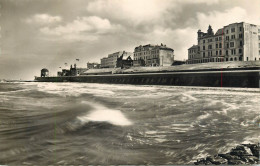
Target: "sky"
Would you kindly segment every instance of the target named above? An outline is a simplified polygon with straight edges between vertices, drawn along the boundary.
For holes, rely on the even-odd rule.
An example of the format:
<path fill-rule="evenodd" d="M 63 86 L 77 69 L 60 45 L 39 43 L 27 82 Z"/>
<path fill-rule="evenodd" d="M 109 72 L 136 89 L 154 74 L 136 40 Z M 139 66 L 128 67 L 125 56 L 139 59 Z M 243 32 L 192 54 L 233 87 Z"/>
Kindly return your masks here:
<path fill-rule="evenodd" d="M 0 79 L 17 79 L 32 80 L 36 76 L 40 76 L 40 70 L 43 68 L 49 68 L 51 76 L 56 74 L 60 67 L 67 68 L 64 64 L 74 64 L 78 58 L 77 66 L 82 67 L 86 67 L 87 62 L 100 62 L 100 59 L 107 56 L 108 54 L 123 50 L 133 52 L 136 46 L 150 44 L 164 44 L 174 49 L 175 60 L 183 60 L 187 59 L 188 55 L 187 49 L 197 42 L 197 32 L 199 28 L 205 33 L 210 23 L 215 33 L 219 27 L 220 28 L 231 23 L 240 22 L 245 22 L 260 25 L 260 0 L 150 0 L 0 0 L 0 75 Z"/>

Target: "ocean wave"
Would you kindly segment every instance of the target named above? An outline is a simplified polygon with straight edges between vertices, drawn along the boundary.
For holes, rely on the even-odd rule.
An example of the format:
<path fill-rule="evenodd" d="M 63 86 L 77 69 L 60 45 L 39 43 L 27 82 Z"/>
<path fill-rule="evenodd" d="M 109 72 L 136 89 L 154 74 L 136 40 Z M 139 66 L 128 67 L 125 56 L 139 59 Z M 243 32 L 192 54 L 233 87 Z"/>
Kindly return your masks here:
<path fill-rule="evenodd" d="M 92 106 L 93 108 L 93 110 L 85 115 L 80 116 L 76 117 L 83 123 L 87 123 L 91 121 L 98 122 L 106 122 L 110 123 L 114 125 L 125 126 L 132 125 L 132 122 L 125 117 L 123 113 L 119 110 L 114 109 L 110 109 L 106 107 L 96 103 L 92 103 L 85 101 L 81 102 Z"/>

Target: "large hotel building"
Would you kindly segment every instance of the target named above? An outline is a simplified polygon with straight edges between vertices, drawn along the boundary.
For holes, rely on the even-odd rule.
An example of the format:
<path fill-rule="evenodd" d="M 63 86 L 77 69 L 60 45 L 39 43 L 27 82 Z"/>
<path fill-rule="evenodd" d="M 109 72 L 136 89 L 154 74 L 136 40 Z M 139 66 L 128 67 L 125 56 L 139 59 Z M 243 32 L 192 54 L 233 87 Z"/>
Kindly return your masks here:
<path fill-rule="evenodd" d="M 188 49 L 188 57 L 187 64 L 201 63 L 212 62 L 235 61 L 253 61 L 260 60 L 260 26 L 242 22 L 240 23 L 235 23 L 227 25 L 220 29 L 215 33 L 214 33 L 210 25 L 208 28 L 207 33 L 201 32 L 201 30 L 198 30 L 198 44 L 193 46 Z"/>
<path fill-rule="evenodd" d="M 173 49 L 166 46 L 167 45 L 160 44 L 162 45 L 156 45 L 149 44 L 145 45 L 141 45 L 137 47 L 135 47 L 134 52 L 134 62 L 138 62 L 139 60 L 143 60 L 144 62 L 144 66 L 171 66 L 174 61 L 174 51 Z M 135 67 L 135 64 L 134 65 Z"/>

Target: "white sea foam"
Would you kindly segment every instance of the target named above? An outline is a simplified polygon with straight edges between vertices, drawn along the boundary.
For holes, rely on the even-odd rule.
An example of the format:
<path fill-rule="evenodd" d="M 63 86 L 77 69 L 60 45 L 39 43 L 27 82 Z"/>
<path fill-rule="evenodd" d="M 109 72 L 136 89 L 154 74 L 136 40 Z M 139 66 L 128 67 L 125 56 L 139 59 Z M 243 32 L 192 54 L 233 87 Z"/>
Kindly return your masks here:
<path fill-rule="evenodd" d="M 211 116 L 209 113 L 205 113 L 207 114 L 201 115 L 196 119 L 201 120 L 202 120 L 207 118 Z"/>
<path fill-rule="evenodd" d="M 86 123 L 90 121 L 103 122 L 107 122 L 115 125 L 124 126 L 130 125 L 133 123 L 129 120 L 128 120 L 120 110 L 110 109 L 106 107 L 101 105 L 88 102 L 87 103 L 86 101 L 82 103 L 86 103 L 92 106 L 94 110 L 86 115 L 85 115 L 77 117 L 82 123 Z"/>

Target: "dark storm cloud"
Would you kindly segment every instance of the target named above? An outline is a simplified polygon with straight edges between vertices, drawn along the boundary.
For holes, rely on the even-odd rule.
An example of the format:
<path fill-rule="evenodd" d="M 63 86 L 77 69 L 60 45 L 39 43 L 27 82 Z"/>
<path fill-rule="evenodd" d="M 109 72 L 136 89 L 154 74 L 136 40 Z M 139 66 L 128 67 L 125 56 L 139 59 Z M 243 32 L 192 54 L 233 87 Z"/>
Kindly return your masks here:
<path fill-rule="evenodd" d="M 206 30 L 208 24 L 212 24 L 215 31 L 219 28 L 227 24 L 238 21 L 246 21 L 251 23 L 260 24 L 259 17 L 259 8 L 258 1 L 251 0 L 250 4 L 244 0 L 232 0 L 230 1 L 220 0 L 133 0 L 59 0 L 0 0 L 1 8 L 1 17 L 0 21 L 2 38 L 0 42 L 1 46 L 0 63 L 0 78 L 27 79 L 33 79 L 33 75 L 38 75 L 41 68 L 46 67 L 50 69 L 54 75 L 59 66 L 63 67 L 65 62 L 69 63 L 73 63 L 77 57 L 80 59 L 79 65 L 86 66 L 86 62 L 99 62 L 100 59 L 110 53 L 121 50 L 133 51 L 134 47 L 143 44 L 151 43 L 156 44 L 164 43 L 175 49 L 175 59 L 183 59 L 187 58 L 187 50 L 192 44 L 196 44 L 196 31 L 199 29 Z"/>

